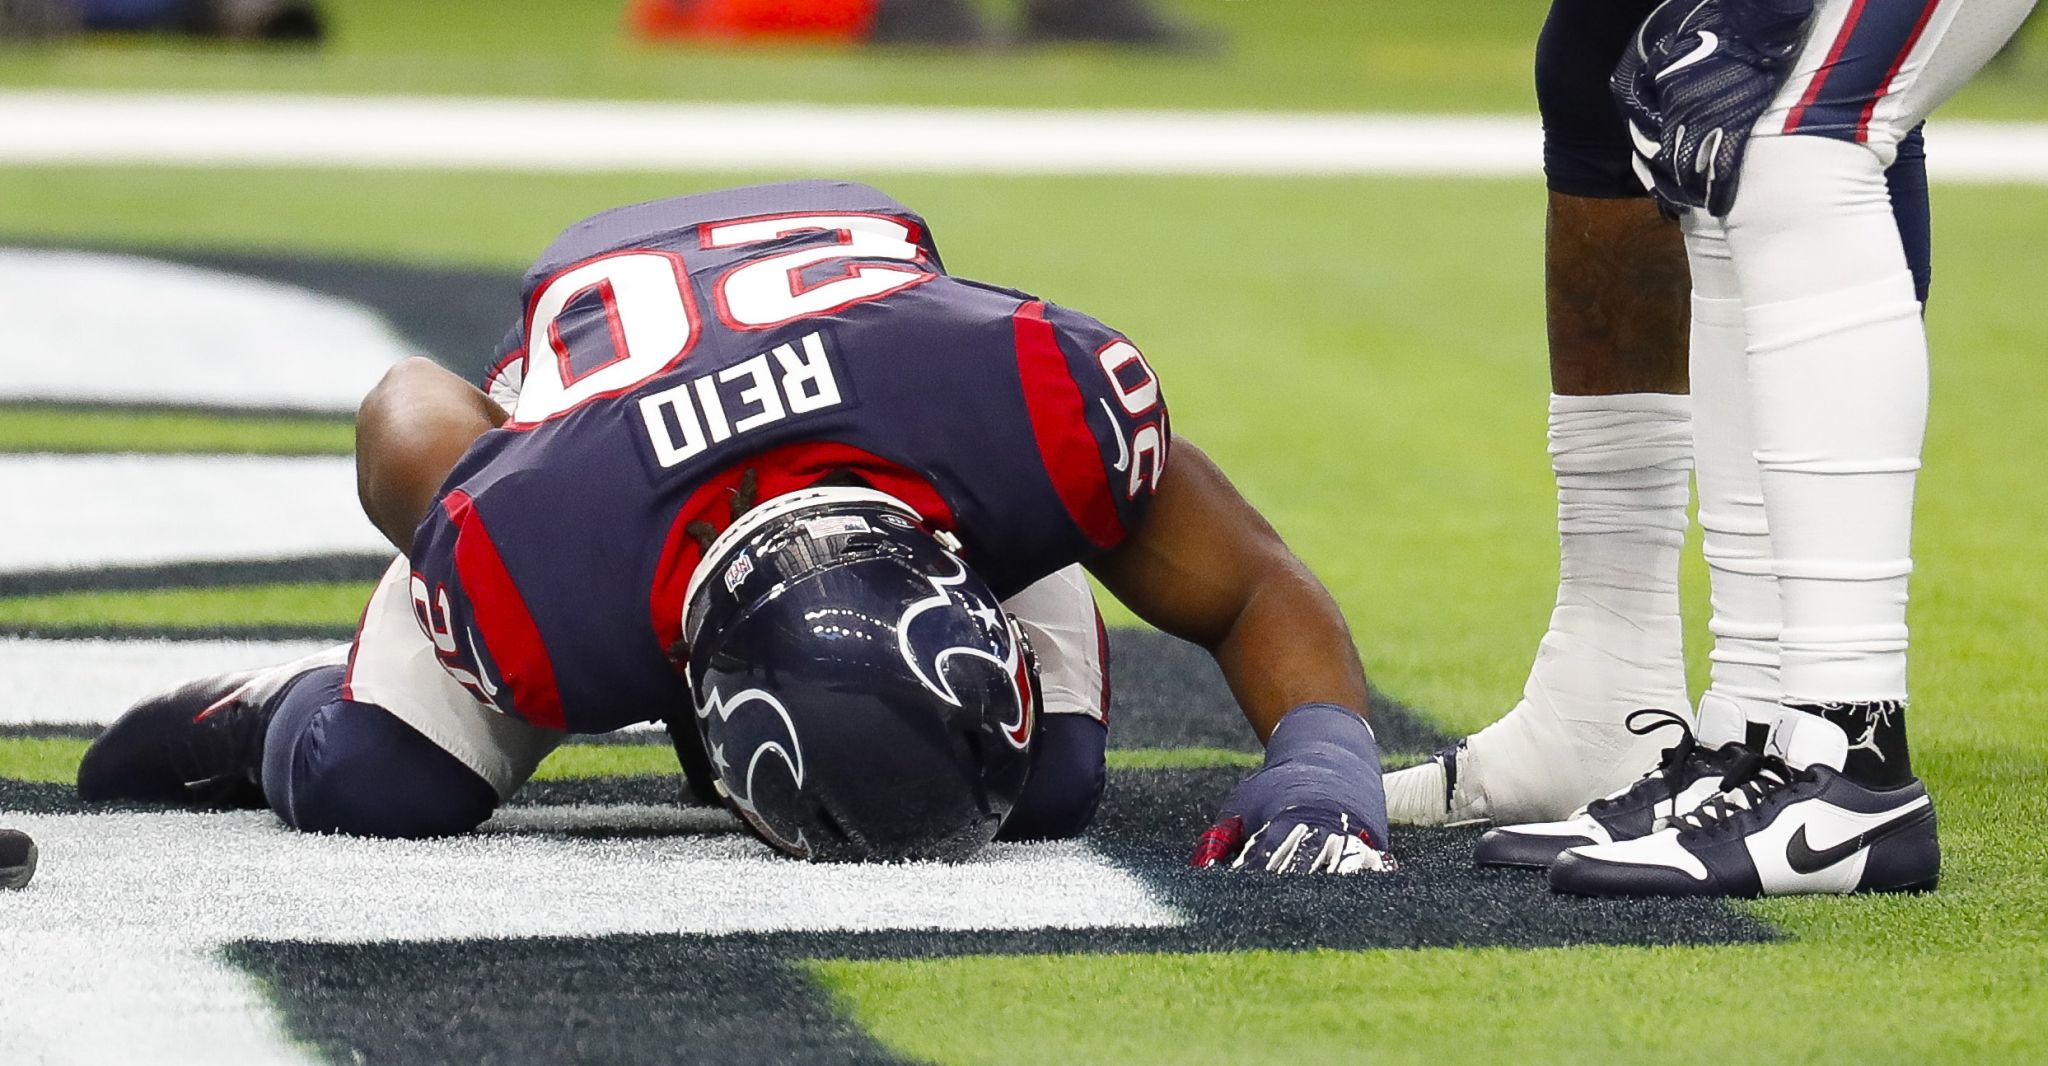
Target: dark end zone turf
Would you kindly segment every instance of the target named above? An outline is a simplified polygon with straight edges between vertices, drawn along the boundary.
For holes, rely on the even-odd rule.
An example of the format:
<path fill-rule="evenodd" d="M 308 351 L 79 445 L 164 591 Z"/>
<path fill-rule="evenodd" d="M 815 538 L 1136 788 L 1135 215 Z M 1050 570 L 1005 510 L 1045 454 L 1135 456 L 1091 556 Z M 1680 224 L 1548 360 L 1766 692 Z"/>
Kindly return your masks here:
<path fill-rule="evenodd" d="M 716 936 L 657 935 L 413 943 L 327 944 L 247 942 L 231 946 L 228 956 L 267 984 L 293 1034 L 341 1063 L 485 1061 L 517 1047 L 519 1061 L 860 1063 L 896 1061 L 835 1008 L 801 964 L 809 959 L 938 957 L 955 955 L 1564 945 L 1749 942 L 1773 939 L 1770 928 L 1716 901 L 1594 901 L 1552 895 L 1537 874 L 1476 870 L 1469 861 L 1475 830 L 1401 831 L 1395 838 L 1401 870 L 1375 877 L 1288 880 L 1184 866 L 1188 848 L 1238 770 L 1119 771 L 1091 842 L 1190 919 L 1183 927 L 985 932 L 754 933 Z M 612 801 L 657 803 L 669 800 L 672 781 L 641 777 L 609 783 Z M 586 800 L 580 788 L 523 793 L 520 802 Z"/>

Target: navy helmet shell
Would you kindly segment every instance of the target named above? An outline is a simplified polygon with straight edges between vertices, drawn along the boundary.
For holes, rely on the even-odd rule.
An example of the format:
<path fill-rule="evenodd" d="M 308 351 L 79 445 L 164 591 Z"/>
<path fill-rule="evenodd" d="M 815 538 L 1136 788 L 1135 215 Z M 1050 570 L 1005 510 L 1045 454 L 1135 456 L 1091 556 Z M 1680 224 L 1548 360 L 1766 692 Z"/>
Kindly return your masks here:
<path fill-rule="evenodd" d="M 721 794 L 754 832 L 777 849 L 802 858 L 830 861 L 959 859 L 992 840 L 1024 787 L 1038 714 L 1036 669 L 1022 632 L 988 587 L 917 513 L 895 498 L 868 489 L 822 488 L 782 496 L 743 516 L 708 548 L 685 600 L 684 635 L 695 718 Z"/>

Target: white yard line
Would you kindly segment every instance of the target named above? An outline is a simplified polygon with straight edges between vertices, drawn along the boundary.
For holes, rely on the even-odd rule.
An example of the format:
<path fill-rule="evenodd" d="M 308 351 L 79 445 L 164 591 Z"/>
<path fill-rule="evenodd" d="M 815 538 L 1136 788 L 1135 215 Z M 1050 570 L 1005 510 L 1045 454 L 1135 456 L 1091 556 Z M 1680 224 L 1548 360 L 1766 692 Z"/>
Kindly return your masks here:
<path fill-rule="evenodd" d="M 511 809 L 473 836 L 436 841 L 393 842 L 291 833 L 266 812 L 6 816 L 40 841 L 44 868 L 28 891 L 0 895 L 0 972 L 7 982 L 0 1003 L 0 1062 L 131 1062 L 142 1048 L 151 1063 L 296 1062 L 309 1057 L 288 1043 L 254 984 L 218 959 L 220 945 L 246 939 L 352 942 L 633 933 L 913 929 L 953 930 L 1165 926 L 1183 921 L 1132 876 L 1081 844 L 996 845 L 974 862 L 952 865 L 809 865 L 777 858 L 718 813 L 632 808 L 619 812 L 627 825 L 665 824 L 678 835 L 607 841 L 549 834 L 554 822 L 583 823 L 591 811 L 552 812 Z"/>
<path fill-rule="evenodd" d="M 107 725 L 141 697 L 170 690 L 191 680 L 217 674 L 273 666 L 300 658 L 335 642 L 308 641 L 152 640 L 63 640 L 0 638 L 0 727 L 39 724 L 78 726 Z"/>
<path fill-rule="evenodd" d="M 534 171 L 773 169 L 1026 174 L 1181 174 L 1531 176 L 1540 170 L 1540 137 L 1534 117 L 1257 112 L 1043 110 L 392 97 L 343 97 L 248 94 L 102 93 L 49 90 L 0 92 L 0 165 L 70 163 L 304 166 Z M 1930 136 L 1932 164 L 1938 181 L 2048 183 L 2048 123 L 1983 123 L 1938 121 Z"/>
<path fill-rule="evenodd" d="M 364 516 L 356 499 L 354 463 L 350 457 L 96 455 L 92 456 L 15 455 L 0 457 L 0 573 L 114 565 L 285 558 L 332 553 L 389 553 L 391 548 Z"/>
<path fill-rule="evenodd" d="M 375 312 L 353 302 L 274 281 L 126 255 L 0 248 L 0 299 L 8 324 L 8 341 L 0 346 L 0 400 L 178 404 L 350 413 L 391 364 L 417 352 Z"/>

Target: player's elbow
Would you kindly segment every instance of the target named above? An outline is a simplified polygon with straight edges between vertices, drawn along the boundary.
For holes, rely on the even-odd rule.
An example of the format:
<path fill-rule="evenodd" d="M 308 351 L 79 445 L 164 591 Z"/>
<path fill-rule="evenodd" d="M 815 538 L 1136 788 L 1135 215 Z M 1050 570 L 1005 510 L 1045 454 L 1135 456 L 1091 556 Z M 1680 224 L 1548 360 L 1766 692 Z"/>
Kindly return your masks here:
<path fill-rule="evenodd" d="M 398 400 L 417 388 L 423 378 L 446 376 L 447 372 L 431 360 L 421 356 L 411 356 L 392 365 L 369 391 L 359 405 L 357 415 L 359 428 L 366 421 L 374 423 L 383 421 Z"/>
<path fill-rule="evenodd" d="M 355 449 L 358 499 L 367 517 L 402 552 L 409 550 L 411 535 L 441 481 L 469 441 L 490 425 L 475 403 L 457 394 L 468 386 L 430 360 L 414 356 L 391 367 L 364 398 L 357 411 Z"/>

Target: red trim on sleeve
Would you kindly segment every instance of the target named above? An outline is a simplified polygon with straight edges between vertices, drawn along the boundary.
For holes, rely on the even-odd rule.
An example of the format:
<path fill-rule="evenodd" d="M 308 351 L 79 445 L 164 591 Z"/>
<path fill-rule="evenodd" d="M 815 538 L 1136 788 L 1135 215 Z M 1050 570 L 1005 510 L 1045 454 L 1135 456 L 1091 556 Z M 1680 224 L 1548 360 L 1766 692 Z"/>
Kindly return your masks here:
<path fill-rule="evenodd" d="M 1108 481 L 1099 445 L 1087 424 L 1085 399 L 1040 300 L 1024 304 L 1013 316 L 1016 355 L 1028 413 L 1042 462 L 1072 520 L 1096 547 L 1107 550 L 1122 541 L 1125 533 Z"/>
<path fill-rule="evenodd" d="M 690 495 L 670 527 L 650 592 L 651 623 L 663 650 L 673 649 L 682 637 L 682 618 L 688 584 L 701 560 L 702 548 L 685 530 L 692 522 L 703 521 L 721 532 L 731 521 L 729 498 L 748 469 L 755 470 L 757 503 L 811 487 L 832 473 L 851 472 L 876 489 L 903 501 L 934 526 L 953 532 L 957 527 L 950 506 L 930 483 L 907 468 L 859 448 L 835 442 L 812 441 L 789 444 L 754 455 L 709 478 Z"/>
<path fill-rule="evenodd" d="M 457 532 L 453 561 L 470 605 L 482 640 L 510 693 L 519 716 L 532 725 L 560 730 L 566 728 L 564 712 L 548 652 L 524 601 L 468 494 L 456 489 L 444 497 L 441 504 Z"/>

